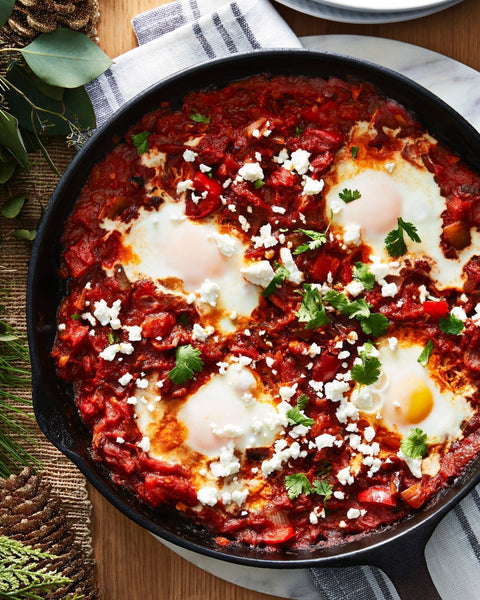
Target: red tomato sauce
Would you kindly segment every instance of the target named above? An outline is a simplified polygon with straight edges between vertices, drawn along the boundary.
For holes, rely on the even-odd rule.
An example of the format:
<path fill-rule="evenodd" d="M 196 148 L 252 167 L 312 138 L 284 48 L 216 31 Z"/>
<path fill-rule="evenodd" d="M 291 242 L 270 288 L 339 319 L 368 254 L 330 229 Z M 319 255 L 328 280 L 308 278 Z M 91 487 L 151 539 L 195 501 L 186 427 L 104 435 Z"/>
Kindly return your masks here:
<path fill-rule="evenodd" d="M 433 173 L 445 199 L 442 246 L 451 256 L 469 244 L 471 229 L 480 225 L 480 178 L 444 147 L 436 145 L 421 150 L 415 145 L 425 132 L 412 114 L 393 100 L 384 98 L 368 82 L 260 76 L 219 89 L 190 93 L 178 110 L 165 107 L 145 116 L 92 171 L 64 231 L 61 275 L 69 280 L 69 290 L 58 311 L 58 333 L 52 354 L 60 377 L 73 384 L 76 405 L 92 436 L 91 454 L 106 465 L 114 481 L 154 508 L 167 506 L 185 512 L 219 536 L 219 544 L 234 543 L 298 548 L 340 543 L 350 535 L 366 532 L 402 519 L 428 502 L 438 491 L 450 484 L 479 452 L 478 391 L 470 398 L 476 413 L 466 425 L 462 437 L 442 453 L 436 474 L 414 477 L 399 455 L 401 435 L 378 426 L 375 438 L 382 450 L 381 466 L 372 474 L 348 443 L 310 449 L 267 476 L 267 485 L 249 489 L 249 496 L 257 500 L 256 508 L 199 504 L 193 480 L 194 460 L 174 463 L 150 456 L 134 417 L 135 407 L 128 401 L 133 391 L 118 380 L 153 372 L 163 381 L 162 396 L 177 406 L 207 382 L 227 355 L 250 357 L 256 365 L 256 373 L 266 389 L 277 389 L 279 379 L 310 398 L 305 413 L 313 421 L 308 434 L 311 440 L 325 433 L 343 441 L 349 435 L 337 416 L 337 404 L 312 393 L 308 381 L 331 383 L 342 368 L 339 341 L 347 347 L 354 331 L 358 345 L 372 340 L 356 320 L 342 314 L 323 326 L 308 328 L 297 318 L 301 299 L 299 286 L 285 280 L 270 296 L 261 298 L 250 319 L 235 331 L 192 341 L 192 326 L 201 321 L 197 308 L 182 295 L 167 294 L 152 280 L 129 281 L 121 264 L 129 258 L 118 231 L 106 237 L 103 219 L 119 219 L 126 224 L 134 222 L 142 209 L 155 210 L 163 204 L 165 194 L 176 199 L 178 182 L 190 179 L 197 200 L 187 193 L 184 211 L 190 220 L 201 221 L 215 220 L 247 244 L 246 259 L 273 260 L 275 252 L 251 243 L 267 223 L 278 238 L 282 233 L 294 249 L 306 239 L 300 228 L 324 232 L 329 224 L 318 195 L 303 195 L 301 178 L 274 160 L 283 148 L 290 154 L 300 149 L 309 152 L 309 176 L 316 182 L 333 169 L 338 152 L 347 147 L 352 126 L 361 120 L 374 124 L 377 134 L 364 143 L 387 154 L 399 147 L 407 137 L 428 171 Z M 467 264 L 465 289 L 437 291 L 438 302 L 419 302 L 418 287 L 430 283 L 428 264 L 419 260 L 404 263 L 395 299 L 384 297 L 378 284 L 362 296 L 374 312 L 388 318 L 388 336 L 401 327 L 423 342 L 433 338 L 435 354 L 452 375 L 460 373 L 478 389 L 480 370 L 480 328 L 468 321 L 461 337 L 440 331 L 439 322 L 463 293 L 465 313 L 470 314 L 480 301 L 480 263 L 474 258 Z M 370 249 L 363 244 L 348 249 L 333 235 L 322 246 L 294 256 L 306 284 L 350 284 L 356 262 L 368 261 Z M 201 355 L 204 367 L 187 381 L 177 384 L 169 376 L 176 363 L 176 348 L 191 344 Z M 264 461 L 273 456 L 273 447 L 248 448 L 242 464 L 242 478 L 254 480 Z M 166 415 L 159 444 L 168 451 L 184 442 L 187 433 L 180 423 Z M 145 165 L 133 139 L 148 131 L 148 150 L 166 154 L 166 161 L 160 171 Z M 120 328 L 87 316 L 101 300 L 111 307 L 116 300 L 122 308 Z M 301 472 L 312 486 L 320 480 L 323 492 L 289 493 L 285 478 Z M 240 167 L 255 156 L 265 172 L 261 183 L 237 178 Z M 357 468 L 351 482 L 339 483 L 338 474 L 349 465 Z M 99 357 L 106 348 L 125 344 L 112 361 Z M 126 327 L 141 327 L 141 339 L 130 343 Z M 355 430 L 363 432 L 370 423 L 360 415 Z M 183 153 L 194 149 L 195 161 L 186 163 Z M 321 352 L 308 354 L 314 342 Z M 238 216 L 248 220 L 247 232 Z M 199 165 L 209 165 L 208 174 Z"/>

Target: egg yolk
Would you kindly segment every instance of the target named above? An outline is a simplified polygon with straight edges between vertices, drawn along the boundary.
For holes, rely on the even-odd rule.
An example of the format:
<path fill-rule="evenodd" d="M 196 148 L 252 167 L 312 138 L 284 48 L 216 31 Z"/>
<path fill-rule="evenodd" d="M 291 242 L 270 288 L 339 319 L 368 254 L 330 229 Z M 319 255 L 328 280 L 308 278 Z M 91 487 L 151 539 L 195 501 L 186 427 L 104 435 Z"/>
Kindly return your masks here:
<path fill-rule="evenodd" d="M 395 407 L 395 416 L 403 423 L 412 424 L 418 424 L 428 417 L 433 408 L 434 402 L 432 393 L 426 382 L 419 377 L 413 376 L 402 382 L 402 389 L 396 392 L 393 404 Z"/>
<path fill-rule="evenodd" d="M 398 217 L 402 215 L 402 198 L 399 192 L 392 184 L 384 174 L 373 173 L 363 177 L 358 177 L 356 181 L 349 182 L 350 186 L 354 183 L 361 195 L 357 200 L 347 203 L 343 209 L 342 217 L 345 223 L 356 223 L 368 235 L 378 236 L 384 235 L 396 227 Z"/>

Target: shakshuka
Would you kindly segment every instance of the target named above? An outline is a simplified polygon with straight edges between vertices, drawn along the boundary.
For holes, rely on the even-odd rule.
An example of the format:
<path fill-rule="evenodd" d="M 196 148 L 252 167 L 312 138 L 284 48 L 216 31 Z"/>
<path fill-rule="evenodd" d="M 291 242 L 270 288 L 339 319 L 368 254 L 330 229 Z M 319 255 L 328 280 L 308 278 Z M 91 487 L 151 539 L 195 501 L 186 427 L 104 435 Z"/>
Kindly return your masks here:
<path fill-rule="evenodd" d="M 151 507 L 176 509 L 214 532 L 218 544 L 244 543 L 257 546 L 301 548 L 339 543 L 349 536 L 386 526 L 413 513 L 450 484 L 479 452 L 480 306 L 480 177 L 426 131 L 410 112 L 363 81 L 261 75 L 218 88 L 188 94 L 178 110 L 166 104 L 141 119 L 91 172 L 65 229 L 61 274 L 69 281 L 68 293 L 58 310 L 58 330 L 52 354 L 61 378 L 73 384 L 77 408 L 92 435 L 91 453 L 106 465 L 114 481 Z"/>

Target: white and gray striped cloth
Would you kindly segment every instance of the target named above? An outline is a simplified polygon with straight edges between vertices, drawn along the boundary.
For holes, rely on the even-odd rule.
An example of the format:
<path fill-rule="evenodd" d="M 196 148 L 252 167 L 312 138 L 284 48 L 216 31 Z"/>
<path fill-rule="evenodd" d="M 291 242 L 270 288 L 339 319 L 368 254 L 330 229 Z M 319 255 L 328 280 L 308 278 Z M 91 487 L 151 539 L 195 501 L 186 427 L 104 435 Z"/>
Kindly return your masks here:
<path fill-rule="evenodd" d="M 222 0 L 176 0 L 133 18 L 133 25 L 140 46 L 116 58 L 111 68 L 87 87 L 94 106 L 99 127 L 123 104 L 151 85 L 178 71 L 215 58 L 267 48 L 302 48 L 301 42 L 267 0 L 237 0 L 227 3 Z M 427 563 L 438 590 L 444 600 L 476 600 L 480 598 L 480 486 L 451 511 L 436 530 L 426 549 Z M 344 568 L 311 570 L 310 574 L 322 600 L 397 600 L 398 596 L 390 581 L 379 569 L 367 566 Z M 410 600 L 428 600 L 419 583 L 418 595 Z"/>

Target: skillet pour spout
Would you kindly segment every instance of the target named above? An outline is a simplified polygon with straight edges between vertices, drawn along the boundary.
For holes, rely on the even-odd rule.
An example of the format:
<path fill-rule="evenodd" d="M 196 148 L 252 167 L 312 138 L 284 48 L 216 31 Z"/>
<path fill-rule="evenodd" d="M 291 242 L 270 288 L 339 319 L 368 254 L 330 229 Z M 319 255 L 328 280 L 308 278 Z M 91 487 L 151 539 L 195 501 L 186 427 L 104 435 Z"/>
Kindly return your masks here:
<path fill-rule="evenodd" d="M 111 503 L 128 517 L 157 536 L 176 545 L 213 558 L 244 565 L 267 568 L 316 568 L 368 564 L 378 566 L 390 576 L 403 600 L 412 600 L 419 596 L 432 600 L 440 599 L 426 567 L 424 548 L 434 529 L 446 513 L 480 481 L 479 460 L 475 460 L 458 480 L 451 485 L 432 503 L 397 525 L 336 547 L 289 552 L 280 549 L 268 555 L 259 548 L 234 546 L 219 548 L 212 533 L 195 526 L 178 513 L 152 510 L 112 482 L 105 468 L 91 457 L 89 450 L 91 438 L 75 407 L 72 389 L 59 378 L 50 355 L 55 338 L 57 309 L 67 290 L 67 284 L 59 275 L 63 228 L 92 168 L 114 147 L 114 140 L 119 138 L 144 116 L 168 100 L 171 106 L 179 105 L 189 91 L 204 89 L 210 85 L 222 86 L 234 80 L 262 73 L 324 77 L 354 78 L 370 82 L 387 96 L 393 98 L 415 113 L 420 121 L 435 137 L 460 155 L 466 164 L 480 172 L 480 136 L 461 116 L 429 92 L 403 76 L 367 62 L 344 56 L 313 51 L 287 49 L 263 51 L 221 59 L 179 73 L 153 86 L 128 103 L 95 133 L 67 169 L 52 197 L 38 231 L 34 245 L 29 269 L 27 295 L 27 319 L 32 368 L 34 409 L 39 425 L 49 440 L 78 466 L 87 478 Z"/>

